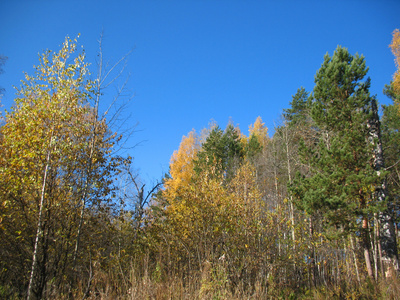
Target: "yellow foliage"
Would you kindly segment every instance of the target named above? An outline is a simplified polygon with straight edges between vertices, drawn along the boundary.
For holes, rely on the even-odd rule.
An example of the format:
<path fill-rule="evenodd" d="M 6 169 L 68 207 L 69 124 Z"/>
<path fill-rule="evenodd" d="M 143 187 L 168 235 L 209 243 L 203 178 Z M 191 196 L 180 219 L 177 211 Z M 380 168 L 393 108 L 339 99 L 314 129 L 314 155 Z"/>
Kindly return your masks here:
<path fill-rule="evenodd" d="M 236 227 L 239 216 L 238 211 L 233 204 L 235 201 L 222 185 L 222 178 L 216 178 L 207 174 L 202 174 L 192 179 L 191 183 L 183 185 L 177 190 L 177 197 L 169 198 L 169 205 L 166 210 L 166 217 L 169 228 L 167 229 L 176 239 L 176 243 L 174 247 L 178 248 L 184 245 L 184 248 L 191 253 L 198 253 L 198 257 L 201 262 L 215 255 L 210 252 L 218 246 L 218 241 L 225 235 L 234 231 Z"/>
<path fill-rule="evenodd" d="M 171 232 L 175 241 L 173 248 L 177 249 L 181 248 L 182 254 L 195 253 L 200 262 L 209 259 L 215 259 L 226 253 L 236 253 L 236 251 L 252 251 L 256 245 L 259 219 L 261 215 L 262 207 L 261 194 L 257 188 L 255 167 L 248 163 L 244 163 L 237 171 L 229 185 L 225 185 L 223 175 L 213 174 L 212 169 L 193 176 L 187 184 L 183 184 L 175 189 L 176 194 L 173 198 L 170 190 L 173 185 L 169 185 L 165 192 L 169 200 L 169 204 L 166 209 L 166 226 L 163 232 Z M 221 248 L 221 241 L 228 243 L 228 239 L 231 244 L 230 248 Z"/>
<path fill-rule="evenodd" d="M 249 126 L 249 137 L 254 134 L 257 138 L 257 139 L 264 149 L 269 139 L 268 134 L 268 129 L 262 121 L 262 117 L 258 116 L 254 124 Z"/>
<path fill-rule="evenodd" d="M 253 203 L 258 202 L 257 200 L 261 198 L 261 194 L 257 188 L 256 179 L 256 171 L 255 167 L 248 162 L 245 162 L 237 171 L 235 176 L 230 184 L 231 190 L 244 202 L 248 202 Z"/>
<path fill-rule="evenodd" d="M 181 186 L 185 186 L 189 184 L 194 173 L 194 159 L 196 156 L 199 148 L 195 132 L 193 129 L 187 136 L 183 136 L 181 143 L 178 150 L 174 152 L 171 158 L 170 167 L 170 172 L 171 178 L 166 181 L 165 184 L 166 189 L 164 195 L 169 199 L 173 198 L 177 196 L 178 190 Z"/>
<path fill-rule="evenodd" d="M 397 67 L 397 70 L 393 76 L 393 87 L 396 94 L 400 94 L 400 33 L 399 29 L 396 29 L 393 33 L 393 37 L 392 42 L 390 46 L 392 52 L 395 57 L 395 63 Z"/>

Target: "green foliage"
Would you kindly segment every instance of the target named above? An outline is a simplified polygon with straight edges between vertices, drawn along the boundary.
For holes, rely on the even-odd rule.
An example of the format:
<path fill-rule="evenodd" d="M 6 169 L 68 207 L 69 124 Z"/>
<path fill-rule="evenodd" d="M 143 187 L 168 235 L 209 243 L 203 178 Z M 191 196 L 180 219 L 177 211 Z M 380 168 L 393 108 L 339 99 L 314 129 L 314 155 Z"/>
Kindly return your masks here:
<path fill-rule="evenodd" d="M 291 124 L 289 126 L 297 127 L 302 124 L 306 122 L 307 118 L 307 111 L 310 104 L 309 94 L 304 87 L 301 87 L 292 98 L 292 100 L 290 103 L 290 108 L 284 110 L 283 116 L 286 121 Z"/>
<path fill-rule="evenodd" d="M 258 154 L 260 154 L 263 148 L 263 147 L 258 138 L 255 134 L 252 134 L 250 137 L 245 149 L 246 157 L 250 159 L 250 160 L 255 158 Z"/>
<path fill-rule="evenodd" d="M 131 158 L 124 159 L 111 153 L 119 138 L 98 114 L 99 82 L 90 81 L 84 53 L 76 53 L 76 41 L 67 38 L 59 52 L 46 51 L 41 57 L 34 76 L 26 75 L 12 109 L 7 114 L 0 130 L 0 298 L 24 298 L 31 277 L 34 297 L 65 299 L 77 298 L 194 299 L 393 299 L 399 294 L 400 286 L 396 276 L 371 281 L 361 263 L 363 253 L 370 253 L 376 260 L 376 273 L 381 272 L 379 264 L 379 236 L 377 219 L 382 213 L 385 203 L 376 196 L 387 173 L 392 201 L 399 192 L 400 123 L 396 106 L 384 106 L 382 138 L 388 171 L 374 169 L 378 137 L 371 138 L 372 105 L 375 99 L 369 95 L 370 80 L 366 76 L 368 69 L 362 56 L 351 56 L 345 48 L 338 47 L 331 58 L 328 54 L 315 77 L 315 87 L 311 96 L 301 87 L 292 98 L 291 108 L 284 110 L 284 121 L 271 138 L 260 116 L 250 127 L 248 138 L 230 123 L 224 130 L 216 125 L 200 138 L 194 131 L 182 139 L 181 145 L 171 158 L 170 176 L 166 175 L 163 189 L 157 191 L 158 183 L 145 198 L 145 186 L 130 168 Z M 390 87 L 385 92 L 392 98 L 397 96 Z M 117 195 L 126 205 L 116 203 Z M 113 182 L 118 178 L 119 190 Z"/>
<path fill-rule="evenodd" d="M 372 98 L 369 93 L 370 80 L 362 81 L 368 70 L 365 65 L 364 58 L 357 55 L 352 57 L 345 48 L 338 47 L 332 57 L 325 55 L 323 63 L 315 78 L 316 83 L 313 94 L 313 100 L 311 104 L 311 115 L 319 129 L 319 143 L 313 148 L 308 147 L 303 143 L 299 149 L 304 163 L 310 166 L 311 176 L 306 177 L 298 175 L 291 188 L 292 193 L 297 200 L 298 207 L 311 214 L 319 211 L 323 213 L 332 224 L 353 227 L 359 215 L 364 215 L 373 210 L 372 195 L 372 188 L 379 180 L 371 165 L 372 153 L 372 148 L 367 139 L 368 134 L 367 121 L 371 118 L 370 109 Z"/>
<path fill-rule="evenodd" d="M 201 150 L 198 154 L 198 157 L 195 161 L 195 169 L 197 173 L 215 167 L 215 174 L 223 174 L 228 179 L 232 177 L 236 168 L 240 163 L 244 155 L 244 150 L 240 140 L 239 135 L 235 128 L 232 124 L 228 124 L 228 125 L 224 132 L 219 126 L 215 127 L 210 133 L 203 145 Z"/>

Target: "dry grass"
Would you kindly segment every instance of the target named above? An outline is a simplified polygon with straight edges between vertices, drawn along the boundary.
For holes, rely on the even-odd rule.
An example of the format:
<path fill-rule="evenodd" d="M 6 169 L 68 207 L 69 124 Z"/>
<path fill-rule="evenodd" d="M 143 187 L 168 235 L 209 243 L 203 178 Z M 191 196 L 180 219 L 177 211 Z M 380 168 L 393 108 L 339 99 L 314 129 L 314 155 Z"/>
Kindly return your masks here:
<path fill-rule="evenodd" d="M 373 281 L 367 280 L 363 281 L 360 285 L 343 283 L 337 286 L 321 286 L 311 289 L 293 289 L 261 280 L 257 280 L 255 284 L 251 289 L 245 287 L 244 283 L 241 283 L 237 286 L 233 288 L 225 279 L 226 274 L 220 273 L 216 273 L 211 269 L 204 269 L 202 274 L 196 277 L 189 278 L 184 280 L 177 277 L 173 278 L 168 278 L 159 282 L 147 276 L 140 278 L 133 276 L 130 281 L 130 287 L 126 290 L 119 290 L 113 285 L 108 287 L 105 281 L 102 286 L 93 287 L 93 292 L 85 299 L 96 299 L 107 300 L 116 299 L 143 300 L 153 299 L 157 300 L 178 299 L 197 299 L 201 300 L 228 299 L 236 300 L 243 299 L 322 299 L 399 299 L 400 291 L 400 283 L 397 278 L 393 278 L 382 280 L 377 283 Z"/>

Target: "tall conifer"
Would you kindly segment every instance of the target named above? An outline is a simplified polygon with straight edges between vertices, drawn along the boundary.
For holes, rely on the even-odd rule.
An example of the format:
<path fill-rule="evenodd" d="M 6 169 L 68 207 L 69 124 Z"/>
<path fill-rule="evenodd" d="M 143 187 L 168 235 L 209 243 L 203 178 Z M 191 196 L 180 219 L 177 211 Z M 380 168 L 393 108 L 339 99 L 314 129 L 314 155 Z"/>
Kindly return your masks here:
<path fill-rule="evenodd" d="M 339 46 L 335 51 L 332 57 L 326 54 L 322 65 L 316 74 L 311 107 L 311 115 L 313 120 L 318 128 L 319 134 L 317 147 L 311 149 L 303 144 L 302 151 L 302 158 L 311 168 L 311 176 L 307 178 L 298 176 L 294 182 L 291 191 L 298 200 L 298 206 L 310 213 L 321 212 L 332 226 L 344 229 L 343 233 L 359 232 L 361 236 L 360 242 L 364 252 L 365 261 L 369 276 L 373 276 L 370 257 L 370 249 L 368 221 L 368 217 L 382 207 L 382 202 L 376 201 L 373 190 L 382 184 L 382 179 L 374 168 L 374 145 L 368 138 L 370 134 L 368 124 L 372 117 L 372 104 L 375 100 L 369 94 L 370 78 L 365 79 L 368 70 L 363 56 L 349 54 L 348 50 Z"/>

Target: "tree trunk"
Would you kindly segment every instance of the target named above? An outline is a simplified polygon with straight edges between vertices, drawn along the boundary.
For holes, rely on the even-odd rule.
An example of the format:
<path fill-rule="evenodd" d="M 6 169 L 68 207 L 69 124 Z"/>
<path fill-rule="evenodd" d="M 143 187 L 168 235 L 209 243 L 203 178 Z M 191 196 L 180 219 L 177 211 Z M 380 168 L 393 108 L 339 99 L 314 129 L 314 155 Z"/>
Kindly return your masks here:
<path fill-rule="evenodd" d="M 47 154 L 45 169 L 44 171 L 43 182 L 41 190 L 41 194 L 38 219 L 37 230 L 34 246 L 31 271 L 27 294 L 27 300 L 33 299 L 34 295 L 33 296 L 36 275 L 37 271 L 38 258 L 39 246 L 39 242 L 43 236 L 43 217 L 44 213 L 45 195 L 46 186 L 49 168 L 50 158 L 50 149 Z"/>
<path fill-rule="evenodd" d="M 310 265 L 312 280 L 312 286 L 315 287 L 316 285 L 316 272 L 315 249 L 313 241 L 311 244 L 311 253 L 310 257 L 311 257 L 310 261 Z M 313 226 L 312 218 L 310 215 L 309 220 L 309 230 L 311 242 L 313 239 L 313 231 L 314 233 Z"/>
<path fill-rule="evenodd" d="M 79 249 L 81 235 L 83 223 L 85 208 L 87 200 L 87 196 L 90 182 L 91 181 L 92 163 L 94 144 L 94 137 L 92 137 L 92 141 L 91 145 L 90 154 L 88 158 L 89 164 L 86 170 L 86 175 L 83 193 L 81 200 L 81 207 L 78 227 L 77 234 L 73 256 L 73 270 L 75 270 L 76 266 L 76 262 Z"/>
<path fill-rule="evenodd" d="M 289 143 L 288 130 L 287 126 L 285 126 L 285 130 L 284 132 L 285 136 L 286 154 L 287 171 L 288 177 L 288 183 L 291 184 L 292 182 L 292 175 L 290 157 L 289 151 L 290 151 Z M 293 243 L 293 249 L 296 250 L 295 237 L 295 228 L 294 211 L 293 198 L 291 194 L 290 197 L 290 216 L 292 228 L 291 227 L 291 232 Z"/>
<path fill-rule="evenodd" d="M 362 224 L 362 236 L 361 241 L 364 254 L 364 258 L 369 278 L 374 278 L 373 271 L 371 263 L 370 252 L 369 234 L 368 229 L 369 229 L 368 224 L 368 219 L 364 216 L 363 215 Z"/>
<path fill-rule="evenodd" d="M 360 284 L 361 281 L 360 280 L 359 272 L 358 267 L 358 263 L 357 258 L 355 252 L 354 244 L 353 241 L 353 237 L 350 235 L 351 250 L 353 255 L 353 257 L 355 268 L 357 279 L 358 283 Z"/>
<path fill-rule="evenodd" d="M 380 245 L 382 254 L 381 258 L 384 269 L 382 271 L 386 277 L 391 276 L 392 271 L 397 271 L 399 267 L 396 236 L 395 234 L 394 223 L 392 215 L 393 211 L 393 206 L 392 202 L 387 200 L 388 191 L 386 185 L 386 179 L 382 177 L 382 181 L 375 189 L 375 199 L 381 202 L 387 201 L 387 205 L 385 209 L 379 213 L 380 233 L 379 231 L 380 241 Z M 380 171 L 385 169 L 384 161 L 379 119 L 377 105 L 375 99 L 372 102 L 372 110 L 373 114 L 372 119 L 368 121 L 369 133 L 369 140 L 372 145 L 374 145 L 374 168 L 378 176 L 380 176 Z"/>

